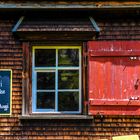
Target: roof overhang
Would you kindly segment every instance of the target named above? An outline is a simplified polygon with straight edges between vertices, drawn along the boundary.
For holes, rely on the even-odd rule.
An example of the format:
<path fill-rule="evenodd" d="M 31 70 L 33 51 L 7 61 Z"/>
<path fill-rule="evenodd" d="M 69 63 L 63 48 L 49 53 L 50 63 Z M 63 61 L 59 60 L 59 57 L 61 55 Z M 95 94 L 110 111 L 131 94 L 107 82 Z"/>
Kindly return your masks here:
<path fill-rule="evenodd" d="M 82 18 L 76 17 L 67 17 L 63 18 L 57 17 L 47 17 L 43 18 L 37 17 L 32 18 L 32 17 L 27 18 L 23 16 L 22 15 L 13 28 L 12 31 L 20 40 L 33 40 L 31 41 L 38 40 L 54 40 L 60 40 L 67 41 L 69 40 L 86 41 L 94 39 L 92 38 L 99 34 L 100 30 L 100 29 L 93 18 L 91 17 Z"/>

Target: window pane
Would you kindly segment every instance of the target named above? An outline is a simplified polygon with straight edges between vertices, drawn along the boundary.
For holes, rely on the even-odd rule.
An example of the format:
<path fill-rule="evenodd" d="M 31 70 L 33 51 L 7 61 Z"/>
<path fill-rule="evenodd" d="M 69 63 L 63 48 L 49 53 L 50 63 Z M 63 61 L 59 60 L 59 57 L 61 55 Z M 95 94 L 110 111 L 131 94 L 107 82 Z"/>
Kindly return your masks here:
<path fill-rule="evenodd" d="M 51 67 L 56 65 L 56 50 L 54 49 L 36 49 L 35 52 L 35 66 L 38 67 Z"/>
<path fill-rule="evenodd" d="M 37 92 L 37 109 L 55 109 L 55 92 L 49 92 L 51 93 L 43 92 Z"/>
<path fill-rule="evenodd" d="M 59 49 L 58 52 L 58 66 L 79 66 L 79 50 L 77 49 Z"/>
<path fill-rule="evenodd" d="M 58 110 L 61 111 L 78 111 L 79 109 L 79 93 L 77 92 L 59 92 L 58 95 Z"/>
<path fill-rule="evenodd" d="M 77 70 L 59 70 L 58 73 L 58 88 L 61 89 L 79 89 L 79 71 Z"/>
<path fill-rule="evenodd" d="M 41 89 L 39 90 L 43 89 L 50 90 L 55 89 L 55 73 L 53 72 L 37 72 L 37 90 Z"/>

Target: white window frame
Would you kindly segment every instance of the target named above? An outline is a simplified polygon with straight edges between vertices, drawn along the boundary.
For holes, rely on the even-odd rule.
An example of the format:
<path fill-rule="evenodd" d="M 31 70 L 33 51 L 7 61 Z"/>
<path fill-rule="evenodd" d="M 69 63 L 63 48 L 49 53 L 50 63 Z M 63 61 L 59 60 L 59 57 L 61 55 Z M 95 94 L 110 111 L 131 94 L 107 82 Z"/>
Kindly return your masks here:
<path fill-rule="evenodd" d="M 82 109 L 82 102 L 81 87 L 82 83 L 81 76 L 82 78 L 81 71 L 82 71 L 81 66 L 81 60 L 82 62 L 81 55 L 81 46 L 33 46 L 32 49 L 32 113 L 39 113 L 43 114 L 53 113 L 60 114 L 58 113 L 67 114 L 80 114 Z M 65 70 L 79 70 L 79 89 L 77 91 L 79 91 L 79 110 L 77 111 L 63 111 L 59 112 L 58 109 L 58 91 L 61 91 L 59 90 L 58 89 L 58 82 L 57 84 L 58 78 L 58 70 L 62 70 L 60 69 Z M 36 105 L 37 97 L 36 99 L 37 88 L 36 90 L 37 84 L 37 72 L 55 72 L 55 98 L 56 96 L 55 103 L 55 110 L 43 109 L 37 109 Z M 37 49 L 56 49 L 56 66 L 54 67 L 35 67 L 35 50 Z M 67 66 L 68 67 L 59 66 L 58 68 L 58 49 L 78 49 L 79 51 L 79 66 L 75 67 Z M 71 89 L 70 91 L 76 91 L 76 90 Z"/>

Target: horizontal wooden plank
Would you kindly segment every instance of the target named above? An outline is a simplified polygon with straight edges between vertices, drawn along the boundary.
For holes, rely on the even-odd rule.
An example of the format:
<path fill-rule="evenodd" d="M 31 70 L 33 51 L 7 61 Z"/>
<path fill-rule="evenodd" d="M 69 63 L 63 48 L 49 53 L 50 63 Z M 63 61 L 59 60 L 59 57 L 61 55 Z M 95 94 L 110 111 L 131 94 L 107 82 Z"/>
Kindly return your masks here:
<path fill-rule="evenodd" d="M 22 40 L 29 40 L 31 41 L 36 40 L 41 41 L 39 40 L 44 41 L 44 40 L 47 41 L 45 40 L 54 41 L 71 41 L 69 40 L 76 41 L 74 40 L 78 41 L 82 41 L 93 40 L 91 39 L 95 36 L 95 32 L 93 31 L 63 31 L 65 32 L 61 31 L 54 31 L 50 32 L 52 31 L 48 32 L 49 31 L 45 32 L 46 31 L 42 32 L 38 31 L 38 32 L 31 31 L 27 32 L 22 31 L 20 32 L 15 32 L 16 35 Z"/>
<path fill-rule="evenodd" d="M 136 100 L 122 99 L 124 100 L 120 99 L 121 100 L 116 99 L 112 100 L 106 99 L 89 99 L 89 104 L 92 105 L 102 105 L 100 106 L 107 105 L 112 105 L 110 106 L 114 105 L 117 106 L 115 105 L 120 106 L 124 105 L 127 106 L 140 106 L 140 100 L 138 100 L 140 99 Z"/>
<path fill-rule="evenodd" d="M 90 110 L 89 115 L 100 115 L 98 116 L 105 115 L 139 115 L 140 113 L 140 107 L 138 106 L 131 106 L 133 107 L 127 106 L 105 106 L 105 107 L 96 105 L 94 106 L 90 106 L 89 109 Z"/>
<path fill-rule="evenodd" d="M 96 42 L 92 41 L 88 43 L 89 47 L 89 54 L 91 57 L 94 56 L 140 56 L 140 41 L 114 41 L 115 42 L 111 41 L 113 42 L 106 41 Z"/>
<path fill-rule="evenodd" d="M 133 51 L 132 49 L 130 50 L 126 50 L 122 51 L 124 50 L 116 51 L 115 50 L 111 52 L 110 50 L 98 51 L 92 51 L 92 50 L 89 52 L 91 57 L 94 56 L 140 56 L 140 50 L 136 51 Z M 138 58 L 139 59 L 140 61 L 140 58 Z"/>
<path fill-rule="evenodd" d="M 88 119 L 93 119 L 93 116 L 81 115 L 52 115 L 54 114 L 51 115 L 47 114 L 49 115 L 45 115 L 41 114 L 42 115 L 35 115 L 21 116 L 20 119 L 51 119 L 49 120 L 56 119 L 64 119 L 64 120 L 68 119 L 72 120 L 70 119 L 75 120 L 79 120 L 77 119 L 81 120 L 85 119 L 83 120 Z"/>
<path fill-rule="evenodd" d="M 73 1 L 45 1 L 47 2 L 41 1 L 37 3 L 34 1 L 27 2 L 23 1 L 19 2 L 20 1 L 10 1 L 8 2 L 4 2 L 0 3 L 0 6 L 1 10 L 4 9 L 19 9 L 17 10 L 26 9 L 58 9 L 99 9 L 104 9 L 111 8 L 109 9 L 115 8 L 119 9 L 124 8 L 138 8 L 140 7 L 140 3 L 138 2 L 133 1 L 127 2 L 111 1 L 105 2 L 107 1 L 97 1 L 99 2 L 91 1 L 77 1 L 79 2 Z"/>

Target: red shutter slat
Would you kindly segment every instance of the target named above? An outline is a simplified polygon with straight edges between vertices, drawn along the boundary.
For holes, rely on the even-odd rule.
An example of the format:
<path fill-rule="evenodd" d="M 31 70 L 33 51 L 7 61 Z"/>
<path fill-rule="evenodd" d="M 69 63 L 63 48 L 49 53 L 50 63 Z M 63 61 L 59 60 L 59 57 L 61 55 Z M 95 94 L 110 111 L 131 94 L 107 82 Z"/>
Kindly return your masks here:
<path fill-rule="evenodd" d="M 117 42 L 119 41 L 113 41 L 115 42 L 110 41 L 106 42 L 104 41 L 102 42 L 92 41 L 88 43 L 89 65 L 89 79 L 88 83 L 89 85 L 89 113 L 92 114 L 96 114 L 100 113 L 110 115 L 122 115 L 126 114 L 133 115 L 135 114 L 140 115 L 140 59 L 139 54 L 140 56 L 140 41 L 126 41 L 128 42 L 123 41 Z M 127 53 L 131 51 L 131 53 Z M 99 52 L 101 53 L 96 53 Z"/>
<path fill-rule="evenodd" d="M 103 41 L 101 42 L 90 42 L 89 45 L 90 43 L 89 48 L 89 55 L 92 56 L 131 56 L 135 55 L 136 56 L 140 56 L 140 48 L 139 44 L 140 45 L 138 41 L 134 42 L 136 41 L 125 41 L 127 42 L 121 41 L 110 41 L 110 42 Z M 94 46 L 94 47 L 91 46 L 95 45 Z"/>
<path fill-rule="evenodd" d="M 130 99 L 131 100 L 127 99 L 122 100 L 124 99 L 120 100 L 122 99 L 118 100 L 120 99 L 112 100 L 111 100 L 107 99 L 109 100 L 103 99 L 90 99 L 89 101 L 91 106 L 92 105 L 120 105 L 120 106 L 124 105 L 131 106 L 135 106 L 140 105 L 140 102 L 138 97 L 138 100 L 134 100 Z"/>

